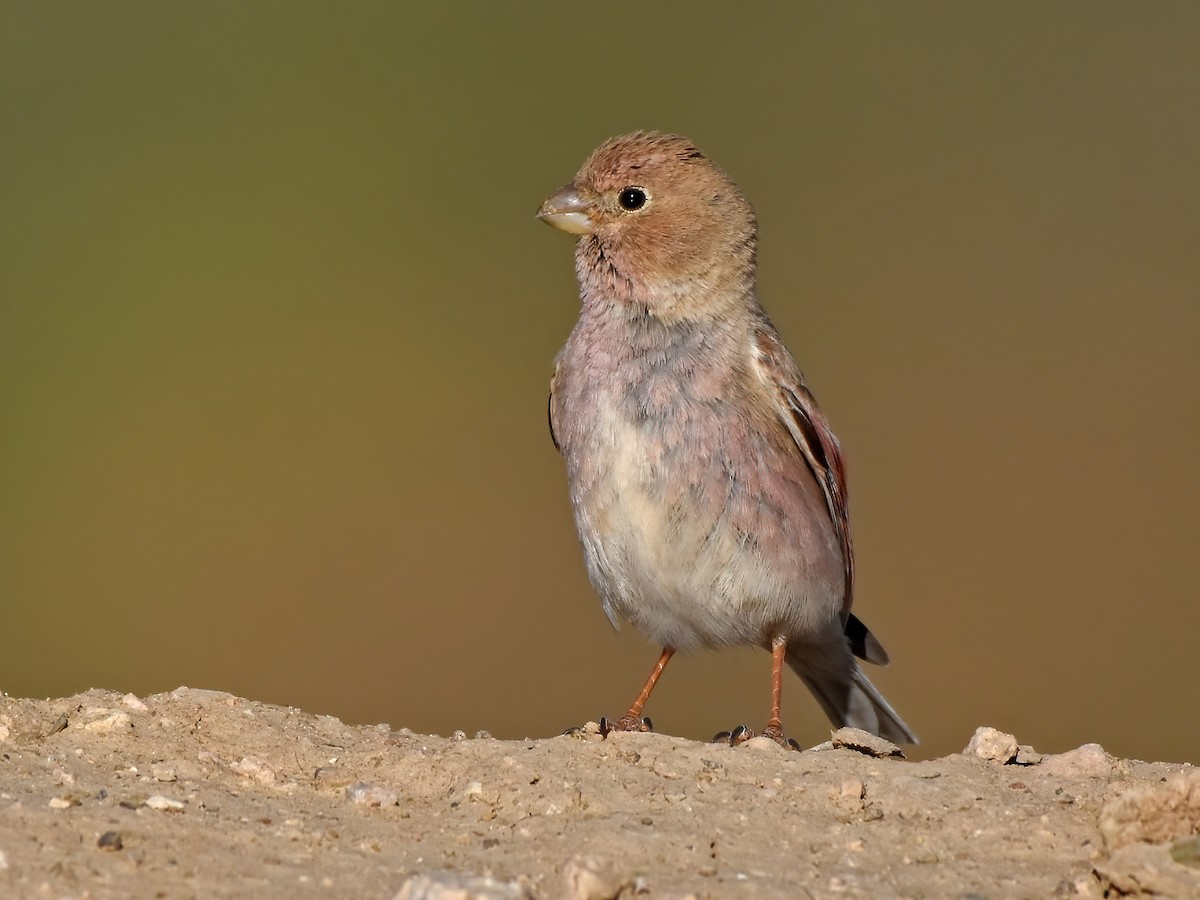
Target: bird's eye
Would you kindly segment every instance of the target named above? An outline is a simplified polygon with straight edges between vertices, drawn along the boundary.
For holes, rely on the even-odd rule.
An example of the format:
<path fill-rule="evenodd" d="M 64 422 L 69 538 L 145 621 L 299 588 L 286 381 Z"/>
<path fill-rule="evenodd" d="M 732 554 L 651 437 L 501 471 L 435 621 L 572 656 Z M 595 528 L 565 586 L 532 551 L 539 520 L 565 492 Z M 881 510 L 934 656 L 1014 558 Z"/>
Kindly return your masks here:
<path fill-rule="evenodd" d="M 640 188 L 636 187 L 627 187 L 618 195 L 618 202 L 621 207 L 628 211 L 635 211 L 643 207 L 647 201 L 646 193 Z"/>

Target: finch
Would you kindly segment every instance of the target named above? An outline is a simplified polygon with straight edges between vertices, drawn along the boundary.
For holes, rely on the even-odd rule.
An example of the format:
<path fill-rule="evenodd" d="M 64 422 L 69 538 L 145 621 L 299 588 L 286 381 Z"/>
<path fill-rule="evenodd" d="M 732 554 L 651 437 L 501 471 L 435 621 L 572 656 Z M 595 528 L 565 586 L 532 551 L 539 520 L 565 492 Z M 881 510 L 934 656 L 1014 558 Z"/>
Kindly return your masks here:
<path fill-rule="evenodd" d="M 882 665 L 889 660 L 881 644 L 852 612 L 854 566 L 843 457 L 837 438 L 759 301 L 756 289 L 757 224 L 753 209 L 729 176 L 683 136 L 642 131 L 611 138 L 593 152 L 571 182 L 549 196 L 537 214 L 544 222 L 578 237 L 574 259 L 582 304 L 578 321 L 556 360 L 549 403 L 551 435 L 565 462 L 571 502 L 589 577 L 613 625 L 623 619 L 663 650 L 628 714 L 601 730 L 650 730 L 642 709 L 674 651 L 753 644 L 772 652 L 772 698 L 764 736 L 798 748 L 783 732 L 780 709 L 784 662 L 800 677 L 835 726 L 854 726 L 896 742 L 917 742 L 913 733 L 870 682 L 855 657 Z M 754 733 L 741 726 L 717 737 L 738 744 Z"/>

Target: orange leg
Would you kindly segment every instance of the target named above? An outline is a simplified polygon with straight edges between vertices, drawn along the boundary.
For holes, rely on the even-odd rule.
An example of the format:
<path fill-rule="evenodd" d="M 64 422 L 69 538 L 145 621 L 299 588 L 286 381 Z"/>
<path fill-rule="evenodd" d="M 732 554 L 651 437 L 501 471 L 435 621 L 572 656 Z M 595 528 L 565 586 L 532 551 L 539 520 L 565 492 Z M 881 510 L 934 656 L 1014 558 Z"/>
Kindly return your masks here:
<path fill-rule="evenodd" d="M 786 656 L 786 639 L 779 638 L 772 643 L 772 701 L 770 717 L 763 734 L 778 741 L 782 741 L 784 737 L 781 719 L 781 702 L 784 660 Z"/>
<path fill-rule="evenodd" d="M 615 724 L 602 719 L 600 724 L 602 733 L 606 735 L 611 731 L 651 731 L 650 719 L 643 718 L 641 713 L 650 695 L 675 651 L 673 647 L 664 647 L 659 659 L 651 670 L 640 692 L 631 705 L 627 713 Z"/>
<path fill-rule="evenodd" d="M 675 651 L 670 647 L 665 647 L 655 665 L 649 674 L 640 693 L 631 705 L 627 713 L 627 717 L 636 718 L 640 717 L 643 708 L 666 666 Z"/>
<path fill-rule="evenodd" d="M 786 638 L 780 637 L 772 640 L 772 701 L 770 717 L 762 735 L 775 741 L 788 749 L 801 750 L 800 745 L 794 740 L 787 738 L 782 728 L 781 715 L 781 704 L 783 673 L 787 650 Z M 727 743 L 732 746 L 737 746 L 754 737 L 754 732 L 743 724 L 731 731 L 720 732 L 713 739 L 713 743 Z"/>

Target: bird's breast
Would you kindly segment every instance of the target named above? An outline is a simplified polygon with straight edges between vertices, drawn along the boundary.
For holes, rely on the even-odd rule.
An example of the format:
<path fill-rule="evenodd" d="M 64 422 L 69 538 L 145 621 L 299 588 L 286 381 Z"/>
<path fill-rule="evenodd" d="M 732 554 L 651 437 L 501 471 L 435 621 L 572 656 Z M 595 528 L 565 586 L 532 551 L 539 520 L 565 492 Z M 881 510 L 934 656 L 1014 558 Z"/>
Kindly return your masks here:
<path fill-rule="evenodd" d="M 594 342 L 577 355 L 569 344 L 560 360 L 553 399 L 555 427 L 567 466 L 572 504 L 589 574 L 611 618 L 626 618 L 652 639 L 677 647 L 759 642 L 784 619 L 794 620 L 788 628 L 794 633 L 811 612 L 823 620 L 840 608 L 840 555 L 819 486 L 778 422 L 762 414 L 734 367 L 695 353 L 642 353 L 633 358 L 597 353 Z"/>

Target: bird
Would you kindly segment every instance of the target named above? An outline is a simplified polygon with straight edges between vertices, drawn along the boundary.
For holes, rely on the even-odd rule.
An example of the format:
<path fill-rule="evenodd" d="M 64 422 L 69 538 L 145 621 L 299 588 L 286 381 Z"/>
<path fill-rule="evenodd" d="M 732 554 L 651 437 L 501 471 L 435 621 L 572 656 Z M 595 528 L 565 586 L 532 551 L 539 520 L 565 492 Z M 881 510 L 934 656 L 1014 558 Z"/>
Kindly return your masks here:
<path fill-rule="evenodd" d="M 539 220 L 576 237 L 575 266 L 580 298 L 579 317 L 555 361 L 549 400 L 550 434 L 565 463 L 570 500 L 589 578 L 614 628 L 624 621 L 663 650 L 625 716 L 600 722 L 602 733 L 652 730 L 643 708 L 675 652 L 748 645 L 764 648 L 772 655 L 771 703 L 763 736 L 796 750 L 800 745 L 782 729 L 781 702 L 784 664 L 799 676 L 834 725 L 860 728 L 894 742 L 917 743 L 915 735 L 869 680 L 857 660 L 886 665 L 889 654 L 853 612 L 854 563 L 843 452 L 837 438 L 757 295 L 757 220 L 753 208 L 731 177 L 685 136 L 640 130 L 608 139 L 592 152 L 572 180 L 549 196 L 536 213 Z M 714 738 L 737 745 L 756 734 L 743 724 Z"/>

